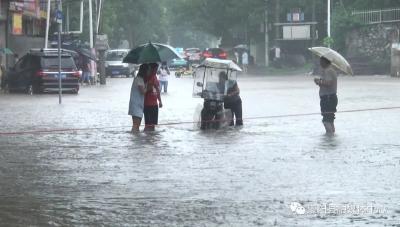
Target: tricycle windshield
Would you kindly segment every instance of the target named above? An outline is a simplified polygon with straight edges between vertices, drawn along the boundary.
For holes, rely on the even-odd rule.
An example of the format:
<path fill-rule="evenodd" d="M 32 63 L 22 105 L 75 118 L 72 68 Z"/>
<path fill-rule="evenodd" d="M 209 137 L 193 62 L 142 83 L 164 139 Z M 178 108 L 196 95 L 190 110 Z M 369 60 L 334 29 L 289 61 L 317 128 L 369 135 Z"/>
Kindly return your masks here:
<path fill-rule="evenodd" d="M 210 67 L 204 66 L 199 66 L 195 71 L 194 77 L 193 96 L 196 97 L 200 97 L 209 100 L 223 101 L 224 97 L 227 93 L 229 86 L 235 82 L 237 78 L 237 72 L 231 69 L 217 68 Z"/>

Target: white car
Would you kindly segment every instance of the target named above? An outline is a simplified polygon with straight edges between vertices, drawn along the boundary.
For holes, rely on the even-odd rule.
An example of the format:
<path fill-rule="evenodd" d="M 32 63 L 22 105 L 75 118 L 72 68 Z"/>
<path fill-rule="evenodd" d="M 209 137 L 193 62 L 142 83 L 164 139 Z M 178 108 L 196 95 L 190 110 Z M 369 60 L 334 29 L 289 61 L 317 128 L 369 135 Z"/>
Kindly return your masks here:
<path fill-rule="evenodd" d="M 112 77 L 119 76 L 123 76 L 130 77 L 135 75 L 135 65 L 126 63 L 123 63 L 123 58 L 128 54 L 130 50 L 128 49 L 112 49 L 114 50 L 109 50 L 106 52 L 105 61 L 106 75 Z"/>

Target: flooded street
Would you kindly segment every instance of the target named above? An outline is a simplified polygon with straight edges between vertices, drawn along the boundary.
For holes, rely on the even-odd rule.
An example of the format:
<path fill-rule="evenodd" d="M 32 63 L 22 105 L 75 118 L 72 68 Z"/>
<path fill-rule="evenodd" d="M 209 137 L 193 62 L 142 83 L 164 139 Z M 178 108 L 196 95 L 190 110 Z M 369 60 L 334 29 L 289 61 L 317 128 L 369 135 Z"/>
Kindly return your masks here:
<path fill-rule="evenodd" d="M 360 77 L 338 77 L 339 111 L 350 111 L 336 114 L 337 136 L 325 136 L 320 114 L 311 114 L 319 112 L 318 88 L 308 75 L 273 77 L 240 77 L 238 83 L 243 101 L 244 127 L 205 132 L 198 131 L 196 122 L 201 99 L 192 98 L 192 81 L 191 77 L 171 78 L 167 94 L 162 95 L 164 107 L 160 110 L 159 121 L 160 125 L 154 133 L 130 134 L 131 120 L 127 113 L 132 78 L 109 78 L 106 86 L 83 86 L 78 95 L 64 94 L 62 105 L 58 105 L 58 95 L 0 94 L 0 222 L 2 226 L 362 226 L 400 226 L 400 90 L 400 80 L 382 76 Z M 294 213 L 289 206 L 294 202 L 301 204 L 306 213 Z"/>

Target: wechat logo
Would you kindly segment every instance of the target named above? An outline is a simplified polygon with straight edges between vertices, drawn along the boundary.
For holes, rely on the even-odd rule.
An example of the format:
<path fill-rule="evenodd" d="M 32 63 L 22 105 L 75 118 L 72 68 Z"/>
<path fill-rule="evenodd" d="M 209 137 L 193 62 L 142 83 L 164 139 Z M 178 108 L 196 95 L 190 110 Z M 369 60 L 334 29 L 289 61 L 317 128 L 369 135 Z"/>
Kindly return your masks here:
<path fill-rule="evenodd" d="M 300 203 L 296 202 L 292 202 L 290 205 L 290 207 L 291 211 L 295 214 L 301 215 L 305 214 L 306 210 L 305 212 L 305 209 Z"/>

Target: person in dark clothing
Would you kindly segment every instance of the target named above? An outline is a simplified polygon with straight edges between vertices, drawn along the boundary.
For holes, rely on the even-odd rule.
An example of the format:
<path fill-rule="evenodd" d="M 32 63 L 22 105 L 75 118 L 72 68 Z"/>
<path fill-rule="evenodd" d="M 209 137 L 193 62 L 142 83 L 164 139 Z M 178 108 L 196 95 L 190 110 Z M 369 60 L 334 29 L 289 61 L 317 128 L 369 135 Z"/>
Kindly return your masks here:
<path fill-rule="evenodd" d="M 232 119 L 230 123 L 230 127 L 231 126 L 235 125 L 234 119 L 234 117 L 236 122 L 236 126 L 241 126 L 243 125 L 242 112 L 242 101 L 240 95 L 239 96 L 240 92 L 237 82 L 232 80 L 228 80 L 227 83 L 227 94 L 224 99 L 224 108 L 226 109 L 230 109 L 232 114 Z"/>
<path fill-rule="evenodd" d="M 88 57 L 81 55 L 80 58 L 80 69 L 82 70 L 82 74 L 81 83 L 83 84 L 85 83 L 90 84 L 90 61 Z"/>

